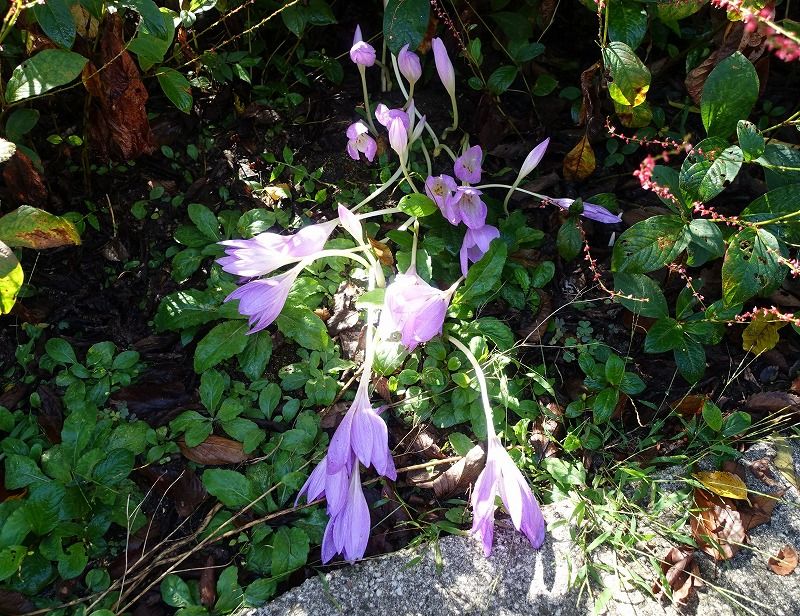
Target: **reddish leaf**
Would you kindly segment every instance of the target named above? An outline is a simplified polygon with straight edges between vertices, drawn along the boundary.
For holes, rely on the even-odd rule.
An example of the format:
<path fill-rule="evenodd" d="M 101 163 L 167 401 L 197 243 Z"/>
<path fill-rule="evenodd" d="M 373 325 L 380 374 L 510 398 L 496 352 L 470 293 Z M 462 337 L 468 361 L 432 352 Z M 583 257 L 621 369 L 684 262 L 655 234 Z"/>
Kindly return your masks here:
<path fill-rule="evenodd" d="M 690 418 L 701 414 L 703 406 L 709 398 L 705 395 L 694 394 L 685 396 L 679 400 L 671 403 L 671 408 L 683 417 Z"/>
<path fill-rule="evenodd" d="M 40 172 L 29 157 L 18 148 L 15 155 L 5 163 L 3 170 L 3 178 L 11 198 L 15 203 L 37 206 L 43 206 L 48 201 L 48 191 Z"/>
<path fill-rule="evenodd" d="M 7 616 L 17 616 L 35 611 L 36 607 L 29 598 L 19 592 L 4 589 L 0 589 L 0 614 Z"/>
<path fill-rule="evenodd" d="M 749 468 L 753 475 L 769 487 L 773 487 L 779 484 L 778 483 L 770 467 L 770 459 L 767 457 L 754 461 L 750 464 Z"/>
<path fill-rule="evenodd" d="M 250 458 L 248 454 L 244 454 L 242 443 L 228 438 L 212 435 L 195 447 L 188 447 L 182 438 L 178 442 L 181 453 L 190 460 L 199 464 L 208 465 L 215 465 L 238 464 Z"/>
<path fill-rule="evenodd" d="M 698 565 L 694 560 L 694 555 L 691 549 L 672 547 L 660 563 L 662 572 L 671 590 L 672 599 L 677 605 L 682 606 L 686 604 L 693 588 L 701 585 Z M 664 591 L 660 581 L 656 581 L 652 589 L 654 594 L 659 595 Z"/>
<path fill-rule="evenodd" d="M 477 478 L 485 465 L 485 455 L 482 446 L 475 446 L 468 452 L 466 456 L 431 481 L 415 484 L 420 487 L 431 488 L 438 498 L 445 498 L 453 495 L 465 493 L 469 487 Z"/>
<path fill-rule="evenodd" d="M 748 398 L 745 405 L 745 410 L 753 414 L 764 416 L 779 413 L 787 413 L 800 411 L 800 396 L 784 392 L 776 391 L 769 392 L 760 392 L 753 395 Z"/>
<path fill-rule="evenodd" d="M 694 494 L 696 510 L 692 515 L 690 522 L 693 537 L 704 552 L 718 560 L 726 560 L 732 558 L 744 543 L 746 539 L 746 532 L 743 526 L 739 511 L 721 497 L 701 489 L 695 489 Z"/>
<path fill-rule="evenodd" d="M 790 545 L 785 545 L 780 549 L 776 555 L 771 557 L 768 561 L 769 568 L 775 573 L 782 576 L 790 575 L 794 571 L 798 564 L 798 555 L 795 549 Z"/>
<path fill-rule="evenodd" d="M 757 526 L 771 521 L 774 508 L 784 494 L 784 490 L 780 490 L 771 494 L 753 494 L 749 496 L 750 503 L 740 503 L 739 510 L 743 527 L 748 531 Z"/>
<path fill-rule="evenodd" d="M 205 566 L 201 569 L 199 584 L 200 600 L 201 604 L 209 608 L 213 607 L 216 600 L 216 571 L 214 557 L 209 555 L 205 562 Z"/>

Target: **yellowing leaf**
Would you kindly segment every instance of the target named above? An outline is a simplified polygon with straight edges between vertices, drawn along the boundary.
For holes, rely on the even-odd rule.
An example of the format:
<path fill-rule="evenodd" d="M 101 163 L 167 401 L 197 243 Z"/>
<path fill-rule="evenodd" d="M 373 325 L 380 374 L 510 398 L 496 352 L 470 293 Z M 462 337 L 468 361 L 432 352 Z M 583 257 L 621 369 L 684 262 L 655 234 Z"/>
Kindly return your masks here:
<path fill-rule="evenodd" d="M 773 463 L 786 480 L 790 482 L 796 489 L 800 489 L 800 483 L 795 473 L 792 452 L 786 437 L 773 435 L 772 439 L 775 447 L 776 453 Z"/>
<path fill-rule="evenodd" d="M 0 240 L 11 246 L 25 247 L 39 250 L 81 243 L 80 236 L 73 223 L 66 219 L 49 213 L 43 210 L 29 206 L 24 205 L 0 218 Z"/>
<path fill-rule="evenodd" d="M 15 303 L 17 294 L 22 285 L 24 277 L 22 268 L 17 258 L 8 246 L 0 241 L 0 314 L 6 314 L 12 309 Z"/>
<path fill-rule="evenodd" d="M 742 500 L 747 500 L 747 487 L 741 478 L 732 473 L 723 471 L 704 471 L 693 474 L 693 477 L 702 483 L 705 488 L 718 495 L 724 497 Z"/>
<path fill-rule="evenodd" d="M 596 160 L 595 155 L 586 135 L 584 135 L 577 145 L 566 155 L 563 164 L 563 173 L 566 180 L 573 181 L 582 181 L 592 174 L 596 167 Z"/>
<path fill-rule="evenodd" d="M 742 333 L 742 346 L 743 350 L 756 354 L 760 354 L 775 347 L 779 340 L 778 330 L 787 325 L 785 321 L 779 320 L 765 313 L 759 312 L 753 318 Z"/>

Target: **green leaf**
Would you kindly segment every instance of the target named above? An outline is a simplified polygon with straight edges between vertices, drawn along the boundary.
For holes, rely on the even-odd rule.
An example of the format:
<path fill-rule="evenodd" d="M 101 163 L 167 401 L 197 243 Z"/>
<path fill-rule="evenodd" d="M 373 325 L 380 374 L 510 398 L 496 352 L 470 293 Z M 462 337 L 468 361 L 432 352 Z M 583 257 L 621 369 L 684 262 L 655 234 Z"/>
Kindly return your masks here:
<path fill-rule="evenodd" d="M 725 251 L 725 245 L 723 236 L 717 224 L 710 220 L 706 219 L 693 219 L 690 223 L 688 228 L 690 240 L 690 244 L 687 248 L 688 259 L 687 264 L 694 267 L 702 265 L 711 260 L 722 256 Z"/>
<path fill-rule="evenodd" d="M 709 136 L 727 138 L 736 130 L 738 121 L 747 118 L 751 112 L 758 98 L 759 88 L 759 80 L 754 66 L 741 52 L 737 51 L 719 63 L 710 73 L 703 87 L 700 106 L 702 122 Z"/>
<path fill-rule="evenodd" d="M 717 405 L 707 400 L 703 403 L 702 412 L 702 416 L 705 421 L 713 430 L 718 432 L 722 430 L 723 422 L 723 418 L 721 409 Z"/>
<path fill-rule="evenodd" d="M 35 485 L 31 488 L 23 509 L 30 529 L 39 536 L 43 536 L 51 532 L 59 523 L 63 500 L 65 496 L 65 488 L 56 482 L 49 481 Z"/>
<path fill-rule="evenodd" d="M 246 477 L 240 473 L 234 471 L 222 469 L 207 469 L 202 476 L 202 482 L 209 493 L 214 496 L 227 507 L 234 509 L 239 509 L 251 503 L 254 499 L 251 486 Z"/>
<path fill-rule="evenodd" d="M 65 0 L 48 0 L 32 7 L 33 14 L 46 36 L 59 46 L 67 49 L 71 48 L 75 40 L 76 28 L 70 9 Z"/>
<path fill-rule="evenodd" d="M 58 559 L 58 571 L 60 576 L 66 580 L 80 576 L 88 564 L 88 557 L 85 546 L 81 543 L 75 543 L 65 550 L 61 558 Z"/>
<path fill-rule="evenodd" d="M 187 329 L 221 318 L 218 313 L 219 301 L 208 292 L 194 289 L 180 291 L 170 294 L 162 300 L 157 310 L 154 320 L 154 324 L 157 330 L 162 331 L 167 330 L 178 331 L 182 329 Z"/>
<path fill-rule="evenodd" d="M 557 235 L 556 243 L 559 254 L 565 261 L 572 261 L 579 255 L 583 245 L 583 237 L 578 219 L 571 216 L 560 226 Z"/>
<path fill-rule="evenodd" d="M 762 166 L 765 170 L 764 174 L 769 190 L 789 184 L 795 184 L 800 183 L 800 151 L 788 144 L 770 142 L 765 147 L 764 154 L 753 162 Z"/>
<path fill-rule="evenodd" d="M 647 14 L 641 2 L 630 0 L 621 0 L 608 7 L 608 33 L 611 40 L 624 43 L 632 49 L 636 49 L 642 41 L 647 29 Z"/>
<path fill-rule="evenodd" d="M 695 383 L 701 379 L 704 373 L 706 356 L 703 346 L 699 343 L 685 337 L 683 346 L 679 348 L 674 349 L 674 355 L 677 367 L 681 375 L 690 383 Z"/>
<path fill-rule="evenodd" d="M 235 565 L 224 568 L 217 581 L 216 588 L 218 598 L 214 606 L 215 613 L 223 614 L 235 611 L 242 604 L 243 592 L 238 582 L 238 569 Z"/>
<path fill-rule="evenodd" d="M 0 241 L 0 314 L 6 314 L 10 312 L 15 303 L 17 295 L 22 286 L 24 279 L 24 275 L 22 267 L 16 256 L 7 245 Z"/>
<path fill-rule="evenodd" d="M 13 111 L 9 116 L 6 122 L 6 137 L 9 141 L 18 142 L 35 127 L 38 122 L 40 115 L 36 109 L 21 108 Z"/>
<path fill-rule="evenodd" d="M 153 0 L 114 0 L 113 4 L 132 9 L 141 16 L 141 25 L 147 29 L 147 31 L 161 38 L 167 38 L 169 33 L 158 7 Z"/>
<path fill-rule="evenodd" d="M 613 272 L 644 273 L 658 269 L 675 260 L 688 244 L 689 240 L 686 224 L 677 216 L 669 215 L 659 215 L 640 221 L 625 231 L 618 239 L 613 250 L 611 263 Z"/>
<path fill-rule="evenodd" d="M 174 20 L 175 13 L 168 9 L 161 9 L 162 23 L 166 32 L 166 36 L 159 36 L 151 32 L 145 23 L 138 30 L 135 37 L 129 43 L 128 50 L 137 55 L 141 69 L 145 71 L 162 62 L 173 41 L 175 29 Z"/>
<path fill-rule="evenodd" d="M 249 336 L 247 345 L 244 350 L 238 356 L 238 360 L 240 369 L 250 380 L 255 381 L 263 377 L 267 365 L 271 357 L 273 346 L 271 337 L 269 333 L 264 331 L 260 331 Z"/>
<path fill-rule="evenodd" d="M 11 103 L 42 94 L 56 87 L 67 84 L 79 76 L 88 59 L 79 54 L 61 49 L 45 49 L 23 62 L 13 70 L 12 75 L 7 84 L 5 93 L 6 103 Z"/>
<path fill-rule="evenodd" d="M 607 360 L 605 366 L 605 377 L 608 383 L 617 387 L 621 384 L 625 371 L 625 363 L 617 354 L 611 354 Z"/>
<path fill-rule="evenodd" d="M 383 27 L 384 38 L 389 49 L 393 54 L 397 55 L 404 45 L 408 44 L 409 50 L 413 51 L 417 49 L 422 42 L 428 27 L 430 12 L 430 0 L 390 0 L 385 5 Z"/>
<path fill-rule="evenodd" d="M 620 391 L 629 396 L 637 395 L 641 393 L 645 390 L 646 386 L 642 379 L 634 373 L 626 372 L 623 377 L 619 387 Z"/>
<path fill-rule="evenodd" d="M 466 279 L 455 299 L 454 303 L 466 302 L 484 295 L 493 289 L 499 282 L 507 256 L 507 245 L 497 238 L 491 242 L 489 249 L 483 257 L 469 269 Z"/>
<path fill-rule="evenodd" d="M 42 482 L 47 482 L 48 478 L 43 474 L 35 462 L 28 457 L 23 455 L 10 453 L 6 455 L 5 464 L 5 487 L 10 490 L 14 490 Z"/>
<path fill-rule="evenodd" d="M 745 163 L 763 156 L 765 149 L 766 140 L 758 131 L 754 124 L 745 120 L 739 120 L 737 124 L 737 133 L 739 144 L 743 152 Z"/>
<path fill-rule="evenodd" d="M 722 192 L 736 178 L 743 161 L 743 152 L 737 145 L 729 146 L 718 138 L 710 138 L 700 142 L 695 148 L 698 153 L 694 153 L 687 157 L 682 166 L 680 174 L 680 190 L 691 199 L 696 199 L 706 203 Z"/>
<path fill-rule="evenodd" d="M 287 306 L 282 311 L 276 321 L 279 330 L 286 336 L 299 344 L 306 349 L 320 351 L 328 348 L 330 340 L 325 323 L 312 311 L 308 308 Z"/>
<path fill-rule="evenodd" d="M 596 425 L 600 425 L 608 421 L 612 416 L 619 401 L 619 390 L 612 388 L 605 388 L 597 394 L 592 404 L 593 414 L 593 420 Z"/>
<path fill-rule="evenodd" d="M 237 223 L 237 229 L 240 235 L 245 239 L 249 239 L 261 233 L 266 232 L 275 225 L 276 219 L 275 213 L 264 208 L 255 208 L 244 213 L 239 219 Z"/>
<path fill-rule="evenodd" d="M 433 200 L 426 195 L 419 193 L 411 193 L 401 198 L 398 204 L 399 209 L 408 215 L 419 218 L 430 215 L 438 209 Z"/>
<path fill-rule="evenodd" d="M 516 66 L 507 65 L 501 66 L 494 70 L 487 81 L 487 87 L 489 92 L 497 96 L 501 95 L 509 89 L 515 80 L 518 74 L 518 70 Z"/>
<path fill-rule="evenodd" d="M 133 470 L 134 464 L 134 457 L 133 453 L 125 449 L 119 449 L 110 451 L 106 459 L 102 461 L 93 469 L 92 474 L 93 478 L 101 485 L 108 487 L 116 486 L 123 482 L 130 474 Z"/>
<path fill-rule="evenodd" d="M 201 233 L 207 238 L 212 241 L 219 241 L 221 237 L 218 219 L 210 209 L 204 205 L 197 203 L 190 203 L 187 208 L 189 217 Z"/>
<path fill-rule="evenodd" d="M 784 253 L 783 245 L 774 235 L 763 229 L 745 228 L 732 236 L 729 240 L 722 267 L 722 292 L 725 305 L 730 306 L 742 303 L 752 297 L 780 285 L 785 275 L 786 269 L 777 258 Z"/>
<path fill-rule="evenodd" d="M 510 327 L 495 317 L 481 317 L 475 321 L 479 332 L 494 343 L 500 351 L 506 351 L 510 349 L 514 346 L 515 340 L 514 334 Z"/>
<path fill-rule="evenodd" d="M 244 597 L 246 607 L 258 607 L 264 604 L 268 599 L 274 595 L 277 590 L 277 582 L 272 579 L 262 578 L 253 582 L 246 587 Z"/>
<path fill-rule="evenodd" d="M 798 210 L 798 200 L 797 196 L 800 191 L 800 186 L 796 185 L 780 186 L 762 195 L 750 203 L 742 212 L 740 216 L 743 220 L 753 223 L 762 223 L 784 216 L 795 215 Z M 763 228 L 779 238 L 784 238 L 791 243 L 800 243 L 800 217 L 796 217 L 791 221 L 784 221 L 773 224 L 765 224 Z"/>
<path fill-rule="evenodd" d="M 233 320 L 221 323 L 215 326 L 197 345 L 194 358 L 194 369 L 199 374 L 242 352 L 246 346 L 248 341 L 247 331 L 248 327 L 247 323 Z"/>
<path fill-rule="evenodd" d="M 158 80 L 163 92 L 175 106 L 179 110 L 187 114 L 191 112 L 193 101 L 191 90 L 191 84 L 185 76 L 176 70 L 162 66 L 156 73 Z"/>
<path fill-rule="evenodd" d="M 651 76 L 650 72 L 630 47 L 622 42 L 612 42 L 601 51 L 605 67 L 611 73 L 608 86 L 611 98 L 619 104 L 635 107 L 643 103 L 650 85 Z"/>
<path fill-rule="evenodd" d="M 161 595 L 164 602 L 171 607 L 182 608 L 193 604 L 193 600 L 191 592 L 187 584 L 178 575 L 170 574 L 165 577 L 160 586 Z"/>
<path fill-rule="evenodd" d="M 456 432 L 449 435 L 448 439 L 456 454 L 464 457 L 473 447 L 474 445 L 471 439 L 466 435 L 460 432 Z"/>
<path fill-rule="evenodd" d="M 278 577 L 296 570 L 305 565 L 309 550 L 309 537 L 301 528 L 281 526 L 273 537 L 272 567 L 271 572 L 273 577 Z"/>
<path fill-rule="evenodd" d="M 14 545 L 3 548 L 0 552 L 0 581 L 6 580 L 16 574 L 22 563 L 26 555 L 28 550 L 25 546 L 17 545 Z"/>
<path fill-rule="evenodd" d="M 660 353 L 679 348 L 684 344 L 684 336 L 682 326 L 676 320 L 668 317 L 657 320 L 648 331 L 645 339 L 644 350 L 648 353 Z"/>
<path fill-rule="evenodd" d="M 385 288 L 377 288 L 370 291 L 368 291 L 359 296 L 356 301 L 356 308 L 363 309 L 371 307 L 378 308 L 382 308 L 384 303 L 385 293 Z"/>
<path fill-rule="evenodd" d="M 621 272 L 614 274 L 614 286 L 615 290 L 625 295 L 637 299 L 631 299 L 624 297 L 615 296 L 614 300 L 627 308 L 633 313 L 652 318 L 661 318 L 669 315 L 667 301 L 659 285 L 649 277 L 644 274 L 633 274 Z"/>
<path fill-rule="evenodd" d="M 73 223 L 61 217 L 53 215 L 40 209 L 24 205 L 0 218 L 0 240 L 9 246 L 31 248 L 39 250 L 72 244 L 76 245 L 81 243 L 80 236 Z"/>

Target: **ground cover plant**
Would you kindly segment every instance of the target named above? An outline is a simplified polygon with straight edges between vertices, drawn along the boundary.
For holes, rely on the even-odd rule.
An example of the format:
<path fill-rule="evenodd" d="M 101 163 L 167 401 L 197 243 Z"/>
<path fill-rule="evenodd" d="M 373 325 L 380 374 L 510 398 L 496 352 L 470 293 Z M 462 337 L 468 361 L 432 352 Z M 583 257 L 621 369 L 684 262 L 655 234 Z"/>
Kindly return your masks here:
<path fill-rule="evenodd" d="M 570 535 L 585 556 L 611 549 L 619 556 L 615 569 L 589 557 L 573 566 L 571 583 L 586 590 L 600 612 L 621 583 L 685 604 L 696 586 L 699 557 L 728 560 L 747 547 L 747 533 L 783 504 L 779 481 L 739 459 L 751 443 L 770 438 L 785 482 L 797 486 L 787 442 L 798 435 L 800 176 L 798 73 L 800 28 L 787 3 L 610 0 L 599 2 L 390 0 L 386 2 L 170 2 L 12 1 L 0 29 L 2 69 L 0 263 L 2 389 L 0 393 L 0 612 L 12 614 L 225 614 L 262 603 L 319 571 L 412 545 L 431 550 L 442 533 L 474 534 L 489 556 L 496 524 L 513 526 L 537 549 L 548 537 L 540 505 L 568 502 Z M 757 557 L 777 575 L 792 574 L 794 546 Z M 763 478 L 772 493 L 747 493 L 744 472 Z M 661 473 L 677 464 L 680 489 L 667 487 Z M 630 564 L 644 554 L 653 565 L 645 577 Z M 758 614 L 739 597 L 726 599 Z"/>

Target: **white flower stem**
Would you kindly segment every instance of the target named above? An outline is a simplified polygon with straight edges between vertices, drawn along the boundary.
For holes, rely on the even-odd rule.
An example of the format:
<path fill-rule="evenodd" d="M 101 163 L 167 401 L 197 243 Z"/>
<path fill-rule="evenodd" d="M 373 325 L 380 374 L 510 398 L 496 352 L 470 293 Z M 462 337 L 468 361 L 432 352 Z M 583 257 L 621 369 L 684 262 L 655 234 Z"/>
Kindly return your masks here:
<path fill-rule="evenodd" d="M 398 85 L 402 94 L 406 99 L 407 103 L 411 99 L 413 92 L 413 83 L 410 92 L 406 91 L 399 69 L 397 59 L 393 54 L 391 55 L 394 70 Z M 426 121 L 425 129 L 432 139 L 434 146 L 434 158 L 440 150 L 440 144 L 435 132 L 431 126 Z M 422 114 L 416 107 L 414 113 L 417 118 L 422 119 Z"/>
<path fill-rule="evenodd" d="M 376 129 L 372 118 L 372 114 L 369 102 L 369 98 L 366 80 L 365 69 L 364 65 L 358 65 L 359 71 L 361 78 L 365 107 L 366 117 L 368 124 L 373 136 L 377 137 L 378 133 Z"/>
<path fill-rule="evenodd" d="M 402 168 L 398 168 L 391 177 L 368 196 L 351 209 L 351 212 L 355 213 L 359 209 L 380 195 L 387 189 L 401 176 L 403 172 Z"/>
<path fill-rule="evenodd" d="M 458 107 L 455 94 L 451 92 L 450 96 L 453 114 L 453 126 L 446 128 L 442 134 L 441 138 L 442 142 L 450 132 L 454 132 L 457 128 L 459 123 Z"/>
<path fill-rule="evenodd" d="M 536 197 L 543 200 L 547 200 L 551 199 L 551 197 L 523 189 L 519 188 L 516 182 L 512 185 L 502 184 L 488 184 L 480 185 L 475 187 L 476 189 L 495 188 L 504 188 L 509 189 L 509 192 L 514 191 L 525 193 L 525 194 Z"/>
<path fill-rule="evenodd" d="M 486 425 L 487 435 L 489 441 L 496 437 L 493 422 L 493 415 L 488 395 L 488 390 L 484 372 L 476 358 L 466 346 L 458 340 L 451 336 L 446 338 L 464 354 L 474 369 L 479 386 L 487 427 Z"/>
<path fill-rule="evenodd" d="M 373 217 L 388 215 L 396 213 L 400 213 L 402 210 L 397 207 L 393 207 L 374 211 L 361 214 L 356 217 L 361 220 Z"/>
<path fill-rule="evenodd" d="M 352 249 L 331 249 L 323 250 L 306 258 L 303 262 L 308 261 L 307 265 L 316 259 L 330 257 L 342 257 L 351 259 L 359 263 L 368 271 L 372 269 L 370 263 L 365 259 L 354 252 L 366 250 L 366 246 L 360 246 Z"/>
<path fill-rule="evenodd" d="M 409 184 L 414 193 L 419 193 L 419 191 L 411 178 L 406 164 L 407 160 L 407 154 L 400 156 L 400 166 L 402 170 L 404 176 L 406 180 Z"/>

